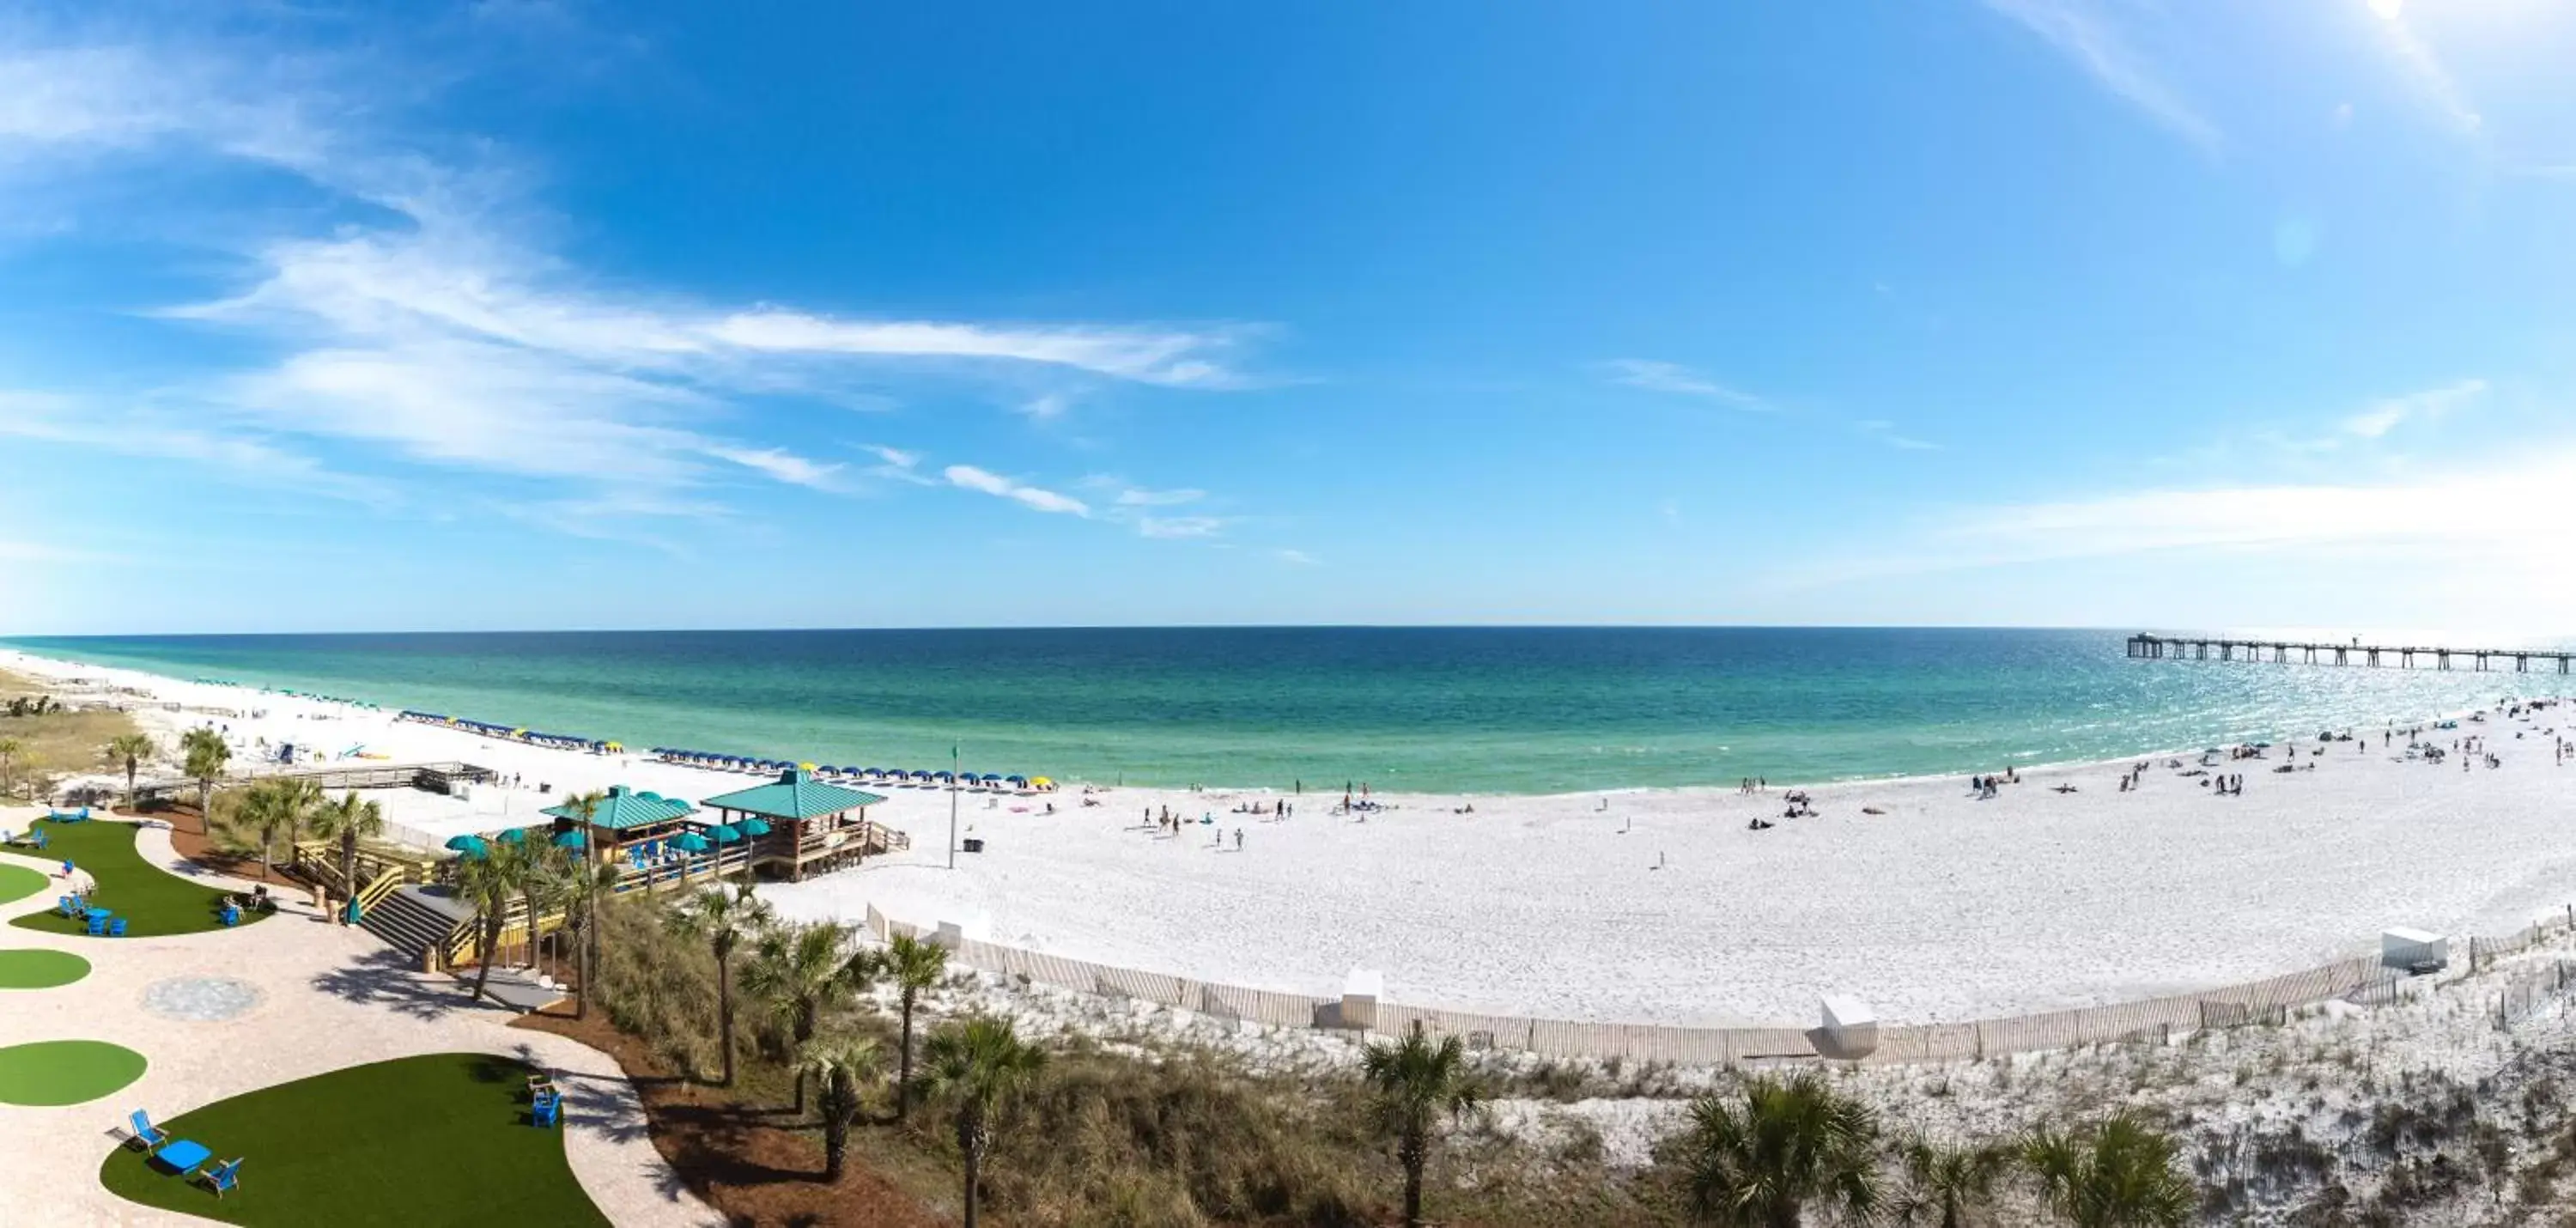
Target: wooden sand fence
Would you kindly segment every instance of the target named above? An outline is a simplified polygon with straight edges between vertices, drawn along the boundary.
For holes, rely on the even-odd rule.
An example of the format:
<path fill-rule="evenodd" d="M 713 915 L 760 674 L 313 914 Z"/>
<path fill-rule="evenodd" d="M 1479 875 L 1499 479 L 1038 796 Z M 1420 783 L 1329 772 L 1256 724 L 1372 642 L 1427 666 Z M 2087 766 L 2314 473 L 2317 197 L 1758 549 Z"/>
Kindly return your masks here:
<path fill-rule="evenodd" d="M 2372 957 L 2354 957 L 2298 972 L 2208 990 L 2090 1007 L 1948 1023 L 1882 1024 L 1866 1052 L 1845 1055 L 1822 1029 L 1783 1027 L 1687 1027 L 1541 1019 L 1378 1003 L 1373 1034 L 1398 1034 L 1418 1021 L 1429 1034 L 1461 1037 L 1471 1049 L 1520 1050 L 1548 1057 L 1701 1066 L 1820 1061 L 1830 1057 L 1884 1064 L 1940 1063 L 2104 1045 L 2166 1042 L 2175 1032 L 2283 1022 L 2292 1011 L 2336 999 L 2375 1004 L 2398 1000 L 2409 975 Z M 1278 1027 L 1340 1029 L 1341 999 L 1199 981 L 952 936 L 952 958 L 970 967 L 1067 990 L 1197 1012 L 1211 1017 Z M 2493 1004 L 2501 1026 L 2509 1026 L 2576 981 L 2576 962 L 2552 960 L 2518 972 Z M 2501 939 L 2472 938 L 2455 956 L 2473 972 L 2576 930 L 2576 905 Z M 866 926 L 881 941 L 899 933 L 936 939 L 936 931 L 892 920 L 869 904 Z"/>

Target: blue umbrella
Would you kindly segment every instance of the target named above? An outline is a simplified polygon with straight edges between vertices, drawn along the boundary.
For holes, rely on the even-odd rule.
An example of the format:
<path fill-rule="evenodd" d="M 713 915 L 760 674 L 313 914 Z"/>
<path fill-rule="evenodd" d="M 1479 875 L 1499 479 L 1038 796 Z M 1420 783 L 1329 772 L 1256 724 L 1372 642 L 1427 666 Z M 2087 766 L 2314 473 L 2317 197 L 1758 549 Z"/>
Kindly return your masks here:
<path fill-rule="evenodd" d="M 721 844 L 738 842 L 744 838 L 743 832 L 738 828 L 730 825 L 716 825 L 705 830 L 706 836 L 717 843 Z"/>
<path fill-rule="evenodd" d="M 552 843 L 558 848 L 577 849 L 586 847 L 586 834 L 579 830 L 570 830 L 557 834 Z"/>
<path fill-rule="evenodd" d="M 488 854 L 488 848 L 484 840 L 476 835 L 466 834 L 453 837 L 446 841 L 444 847 L 465 857 L 478 859 Z"/>
<path fill-rule="evenodd" d="M 704 853 L 710 846 L 709 841 L 697 832 L 684 832 L 672 840 L 673 846 L 689 853 Z"/>
<path fill-rule="evenodd" d="M 525 831 L 521 829 L 510 829 L 499 833 L 497 839 L 506 842 L 516 844 L 524 842 L 526 837 Z"/>
<path fill-rule="evenodd" d="M 772 828 L 765 820 L 755 817 L 750 817 L 738 821 L 732 825 L 740 834 L 747 837 L 770 834 Z"/>

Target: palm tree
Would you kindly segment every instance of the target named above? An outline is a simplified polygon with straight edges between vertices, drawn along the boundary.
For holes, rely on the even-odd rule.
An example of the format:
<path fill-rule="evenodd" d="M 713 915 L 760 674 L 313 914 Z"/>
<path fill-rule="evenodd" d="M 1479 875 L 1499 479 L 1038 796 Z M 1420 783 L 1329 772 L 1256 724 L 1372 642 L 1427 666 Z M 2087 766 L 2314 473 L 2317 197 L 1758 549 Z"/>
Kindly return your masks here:
<path fill-rule="evenodd" d="M 281 835 L 290 846 L 326 801 L 320 787 L 309 780 L 272 778 L 255 783 L 242 795 L 241 804 L 231 821 L 235 827 L 249 829 L 258 839 L 263 869 L 274 868 L 273 852 Z"/>
<path fill-rule="evenodd" d="M 1898 1224 L 1935 1223 L 1941 1228 L 1967 1228 L 1992 1203 L 1995 1187 L 2011 1158 L 2005 1151 L 1989 1146 L 1949 1146 L 1917 1139 L 1903 1148 L 1901 1154 L 1906 1180 L 1904 1188 L 1888 1209 Z"/>
<path fill-rule="evenodd" d="M 802 926 L 781 926 L 763 933 L 743 974 L 743 990 L 753 998 L 767 1002 L 788 1025 L 793 1043 L 800 1050 L 814 1038 L 819 1016 L 846 999 L 868 969 L 863 962 L 844 958 L 849 931 L 841 925 L 826 922 Z M 796 1076 L 794 1113 L 801 1116 L 805 1108 L 806 1077 L 801 1069 Z"/>
<path fill-rule="evenodd" d="M 799 1084 L 810 1076 L 819 1083 L 817 1102 L 825 1132 L 825 1169 L 823 1181 L 836 1184 L 844 1174 L 850 1129 L 862 1111 L 864 1089 L 881 1075 L 882 1061 L 875 1040 L 862 1037 L 834 1035 L 808 1041 L 800 1048 L 797 1065 Z"/>
<path fill-rule="evenodd" d="M 136 783 L 141 761 L 156 754 L 157 747 L 151 738 L 141 733 L 126 733 L 111 739 L 102 750 L 103 757 L 112 766 L 121 766 L 127 782 L 127 805 L 130 810 L 135 804 Z"/>
<path fill-rule="evenodd" d="M 731 891 L 717 885 L 703 890 L 671 914 L 670 925 L 681 936 L 707 942 L 716 962 L 722 1075 L 720 1086 L 731 1087 L 735 1077 L 734 1008 L 732 997 L 732 956 L 742 939 L 762 929 L 769 917 L 768 907 L 746 885 Z"/>
<path fill-rule="evenodd" d="M 590 985 L 599 965 L 602 928 L 598 913 L 599 902 L 612 897 L 621 874 L 615 864 L 594 862 L 585 858 L 573 860 L 562 869 L 562 893 L 568 907 L 568 924 L 572 927 L 577 963 L 576 1019 L 586 1018 Z"/>
<path fill-rule="evenodd" d="M 1701 1221 L 1750 1228 L 1797 1228 L 1807 1203 L 1822 1202 L 1854 1218 L 1867 1218 L 1879 1202 L 1876 1168 L 1877 1123 L 1868 1107 L 1835 1091 L 1820 1075 L 1809 1070 L 1784 1081 L 1768 1076 L 1747 1079 L 1737 1100 L 1705 1094 L 1691 1104 L 1692 1126 L 1686 1137 L 1690 1208 Z"/>
<path fill-rule="evenodd" d="M 964 1226 L 973 1228 L 977 1221 L 977 1193 L 982 1163 L 990 1142 L 993 1119 L 1002 1106 L 1037 1077 L 1045 1065 L 1045 1052 L 1020 1040 L 1008 1020 L 978 1016 L 947 1024 L 929 1038 L 925 1046 L 925 1075 L 932 1095 L 954 1105 L 956 1138 L 964 1163 Z"/>
<path fill-rule="evenodd" d="M 916 1004 L 921 993 L 935 986 L 944 973 L 948 950 L 908 934 L 896 934 L 883 953 L 872 962 L 893 978 L 899 991 L 901 1034 L 897 1088 L 897 1121 L 902 1121 L 907 1116 L 912 1093 L 913 1037 Z"/>
<path fill-rule="evenodd" d="M 184 761 L 184 771 L 198 782 L 200 824 L 208 834 L 212 835 L 211 818 L 212 795 L 215 782 L 226 773 L 230 756 L 229 746 L 218 732 L 209 727 L 196 727 L 183 734 L 180 745 Z"/>
<path fill-rule="evenodd" d="M 2171 1138 L 2125 1110 L 2081 1134 L 2036 1130 L 2020 1146 L 2022 1162 L 2036 1177 L 2043 1195 L 2053 1210 L 2080 1228 L 2180 1228 L 2195 1220 L 2199 1203 L 2192 1182 L 2175 1166 L 2176 1148 Z"/>
<path fill-rule="evenodd" d="M 0 795 L 8 794 L 14 789 L 16 761 L 18 756 L 24 753 L 25 747 L 23 740 L 15 738 L 0 738 Z"/>
<path fill-rule="evenodd" d="M 340 845 L 338 862 L 340 881 L 350 906 L 354 905 L 359 886 L 356 877 L 356 860 L 361 839 L 381 835 L 384 825 L 381 806 L 378 802 L 361 800 L 352 789 L 338 803 L 325 802 L 313 811 L 311 830 L 316 837 L 326 840 L 336 839 Z M 344 906 L 339 917 L 341 924 L 354 923 L 349 906 Z"/>
<path fill-rule="evenodd" d="M 1363 1054 L 1362 1075 L 1373 1096 L 1371 1105 L 1377 1129 L 1395 1140 L 1397 1158 L 1405 1170 L 1404 1221 L 1408 1228 L 1417 1228 L 1421 1222 L 1422 1180 L 1440 1116 L 1461 1117 L 1483 1101 L 1484 1090 L 1468 1069 L 1463 1046 L 1456 1036 L 1431 1040 L 1417 1019 L 1401 1042 L 1370 1044 Z"/>
<path fill-rule="evenodd" d="M 468 996 L 478 998 L 485 994 L 490 970 L 497 959 L 500 940 L 512 905 L 520 900 L 523 881 L 535 871 L 534 859 L 524 845 L 506 841 L 493 841 L 481 857 L 459 860 L 457 892 L 474 909 L 479 951 L 477 974 Z"/>

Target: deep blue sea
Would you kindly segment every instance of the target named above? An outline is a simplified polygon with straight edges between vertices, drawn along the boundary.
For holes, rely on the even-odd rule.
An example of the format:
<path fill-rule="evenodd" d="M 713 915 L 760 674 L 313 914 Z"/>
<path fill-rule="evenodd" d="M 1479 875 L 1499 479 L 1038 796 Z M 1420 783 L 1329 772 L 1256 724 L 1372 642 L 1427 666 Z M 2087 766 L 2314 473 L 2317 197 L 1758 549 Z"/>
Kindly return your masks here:
<path fill-rule="evenodd" d="M 11 647 L 92 663 L 311 692 L 651 746 L 666 745 L 858 766 L 943 767 L 955 742 L 969 768 L 1108 782 L 1264 786 L 1366 779 L 1377 788 L 1521 793 L 1731 783 L 1750 775 L 1788 783 L 2024 766 L 2421 719 L 2502 698 L 2576 691 L 2562 676 L 2128 660 L 2121 633 L 2059 630 L 1659 628 L 1208 628 L 1196 629 L 900 630 L 322 635 L 14 639 Z"/>

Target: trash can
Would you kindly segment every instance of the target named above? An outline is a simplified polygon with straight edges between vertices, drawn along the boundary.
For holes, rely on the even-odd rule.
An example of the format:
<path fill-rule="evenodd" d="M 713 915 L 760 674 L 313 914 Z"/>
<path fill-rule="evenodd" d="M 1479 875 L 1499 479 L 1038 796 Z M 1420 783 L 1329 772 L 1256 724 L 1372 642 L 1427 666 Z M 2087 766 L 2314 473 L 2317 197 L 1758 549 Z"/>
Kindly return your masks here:
<path fill-rule="evenodd" d="M 981 853 L 984 849 L 984 842 L 983 838 L 969 837 L 962 841 L 963 851 L 970 853 Z"/>

